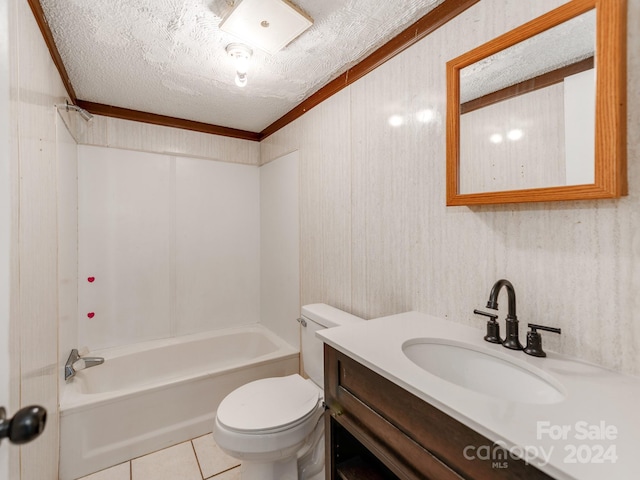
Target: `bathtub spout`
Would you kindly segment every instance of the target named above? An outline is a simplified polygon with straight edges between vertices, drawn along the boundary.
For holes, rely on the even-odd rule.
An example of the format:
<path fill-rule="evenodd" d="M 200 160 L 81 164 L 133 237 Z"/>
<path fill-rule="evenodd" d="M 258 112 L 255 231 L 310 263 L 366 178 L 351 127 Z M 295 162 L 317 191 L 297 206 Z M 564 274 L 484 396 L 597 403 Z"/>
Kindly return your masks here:
<path fill-rule="evenodd" d="M 92 367 L 104 363 L 104 358 L 98 357 L 81 357 L 79 354 L 77 349 L 72 349 L 69 357 L 65 365 L 65 381 L 69 381 L 71 379 L 76 375 L 77 371 Z"/>
<path fill-rule="evenodd" d="M 74 370 L 78 371 L 84 369 L 99 365 L 104 363 L 104 358 L 98 357 L 83 357 L 76 361 L 73 365 Z"/>

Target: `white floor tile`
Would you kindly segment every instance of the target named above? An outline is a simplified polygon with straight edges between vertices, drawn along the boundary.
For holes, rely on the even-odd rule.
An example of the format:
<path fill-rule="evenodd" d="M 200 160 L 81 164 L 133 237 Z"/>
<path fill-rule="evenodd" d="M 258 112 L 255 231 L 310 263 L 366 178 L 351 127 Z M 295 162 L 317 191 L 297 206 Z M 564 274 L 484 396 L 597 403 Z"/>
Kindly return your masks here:
<path fill-rule="evenodd" d="M 191 443 L 190 441 L 132 460 L 132 480 L 202 480 L 202 478 Z"/>
<path fill-rule="evenodd" d="M 212 434 L 207 435 L 194 439 L 193 443 L 196 453 L 204 478 L 208 478 L 219 473 L 239 465 L 240 462 L 236 459 L 225 454 L 214 441 Z"/>
<path fill-rule="evenodd" d="M 130 480 L 130 466 L 129 462 L 125 462 L 127 463 L 120 464 L 90 475 L 83 477 L 77 480 Z"/>

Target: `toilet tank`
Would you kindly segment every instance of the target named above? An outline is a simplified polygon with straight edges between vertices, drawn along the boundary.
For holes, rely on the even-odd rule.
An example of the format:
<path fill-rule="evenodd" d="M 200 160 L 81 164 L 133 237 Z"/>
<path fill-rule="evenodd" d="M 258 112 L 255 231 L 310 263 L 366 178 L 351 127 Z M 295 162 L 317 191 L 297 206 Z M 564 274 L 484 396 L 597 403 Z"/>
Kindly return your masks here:
<path fill-rule="evenodd" d="M 305 372 L 315 384 L 322 388 L 324 387 L 324 374 L 323 341 L 315 336 L 315 332 L 320 329 L 328 328 L 356 323 L 364 321 L 364 319 L 325 304 L 310 304 L 302 307 L 302 320 L 303 318 L 301 333 L 301 349 L 303 368 Z"/>

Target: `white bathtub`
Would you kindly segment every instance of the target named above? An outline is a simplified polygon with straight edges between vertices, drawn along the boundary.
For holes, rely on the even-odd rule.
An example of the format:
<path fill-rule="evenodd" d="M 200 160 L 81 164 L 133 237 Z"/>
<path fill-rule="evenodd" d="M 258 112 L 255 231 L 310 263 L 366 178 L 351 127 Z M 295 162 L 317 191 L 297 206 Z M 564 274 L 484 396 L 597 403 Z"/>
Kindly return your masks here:
<path fill-rule="evenodd" d="M 71 480 L 122 462 L 212 431 L 216 409 L 223 398 L 234 389 L 243 384 L 260 378 L 298 373 L 299 367 L 299 355 L 297 350 L 259 324 L 243 327 L 150 342 L 92 352 L 88 355 L 105 357 L 105 364 L 80 371 L 61 393 L 60 418 L 60 480 Z"/>

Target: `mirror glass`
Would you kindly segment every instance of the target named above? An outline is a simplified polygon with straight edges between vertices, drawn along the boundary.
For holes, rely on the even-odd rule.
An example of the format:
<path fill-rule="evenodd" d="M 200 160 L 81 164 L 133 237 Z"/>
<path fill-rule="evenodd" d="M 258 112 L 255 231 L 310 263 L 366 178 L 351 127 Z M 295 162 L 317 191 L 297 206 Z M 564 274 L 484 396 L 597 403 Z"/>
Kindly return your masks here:
<path fill-rule="evenodd" d="M 627 194 L 626 162 L 626 2 L 622 0 L 572 0 L 557 8 L 458 57 L 447 62 L 447 205 L 467 205 L 609 198 L 616 198 Z"/>
<path fill-rule="evenodd" d="M 459 193 L 469 193 L 498 191 L 568 185 L 590 184 L 594 183 L 595 111 L 595 10 L 591 10 L 468 66 L 460 70 L 460 145 L 459 162 L 460 168 Z"/>

